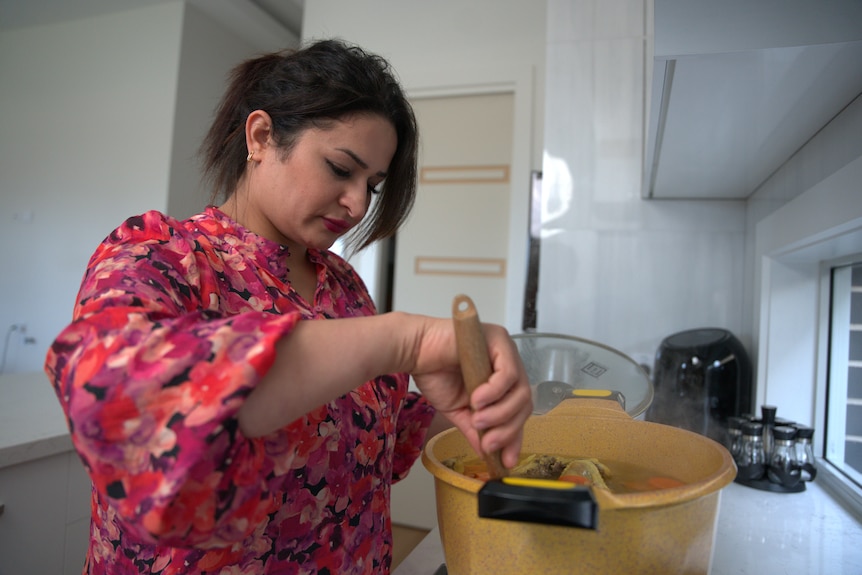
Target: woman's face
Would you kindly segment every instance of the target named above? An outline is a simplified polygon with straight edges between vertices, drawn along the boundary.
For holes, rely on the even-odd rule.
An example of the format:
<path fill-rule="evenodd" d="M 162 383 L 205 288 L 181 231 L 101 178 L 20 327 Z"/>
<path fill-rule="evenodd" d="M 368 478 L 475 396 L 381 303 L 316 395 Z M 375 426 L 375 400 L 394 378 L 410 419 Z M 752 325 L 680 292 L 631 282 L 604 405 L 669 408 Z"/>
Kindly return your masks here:
<path fill-rule="evenodd" d="M 232 199 L 237 201 L 231 214 L 247 228 L 271 240 L 287 245 L 295 253 L 303 253 L 305 248 L 326 249 L 361 221 L 368 209 L 374 189 L 384 180 L 397 145 L 397 136 L 392 123 L 378 115 L 354 115 L 332 123 L 325 128 L 310 128 L 301 133 L 289 153 L 279 149 L 268 135 L 271 121 L 265 112 L 253 112 L 247 123 L 247 138 L 253 154 L 245 178 Z M 236 198 L 245 189 L 247 198 Z"/>

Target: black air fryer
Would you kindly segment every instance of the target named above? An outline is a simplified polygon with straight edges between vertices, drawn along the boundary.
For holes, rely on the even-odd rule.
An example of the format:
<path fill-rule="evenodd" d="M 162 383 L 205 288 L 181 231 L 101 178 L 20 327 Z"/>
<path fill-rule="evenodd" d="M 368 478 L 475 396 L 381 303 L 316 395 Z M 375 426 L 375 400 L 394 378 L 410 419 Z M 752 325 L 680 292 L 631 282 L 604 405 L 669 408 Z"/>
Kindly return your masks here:
<path fill-rule="evenodd" d="M 716 328 L 700 328 L 676 333 L 665 338 L 661 343 L 655 357 L 653 380 L 655 391 L 654 399 L 646 415 L 648 421 L 668 424 L 704 435 L 726 445 L 727 418 L 751 412 L 752 367 L 748 354 L 739 340 L 729 331 Z"/>

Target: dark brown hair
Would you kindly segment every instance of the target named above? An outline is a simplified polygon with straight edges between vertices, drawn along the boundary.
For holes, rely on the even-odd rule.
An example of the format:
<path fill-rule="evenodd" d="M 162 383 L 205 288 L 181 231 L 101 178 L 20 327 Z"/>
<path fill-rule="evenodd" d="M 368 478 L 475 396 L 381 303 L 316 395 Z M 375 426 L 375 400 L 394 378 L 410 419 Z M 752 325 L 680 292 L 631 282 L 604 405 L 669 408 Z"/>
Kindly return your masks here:
<path fill-rule="evenodd" d="M 326 127 L 330 122 L 355 114 L 378 114 L 393 123 L 397 137 L 397 147 L 388 170 L 388 175 L 371 205 L 370 212 L 348 239 L 350 249 L 361 249 L 376 241 L 393 235 L 409 214 L 415 200 L 418 135 L 414 113 L 388 62 L 383 58 L 337 40 L 322 40 L 299 50 L 271 53 L 243 62 L 232 70 L 228 88 L 217 110 L 215 119 L 204 140 L 201 149 L 205 178 L 212 184 L 213 198 L 227 197 L 234 191 L 246 168 L 245 122 L 249 114 L 257 109 L 267 112 L 273 121 L 272 137 L 287 155 L 303 131 L 312 127 Z"/>

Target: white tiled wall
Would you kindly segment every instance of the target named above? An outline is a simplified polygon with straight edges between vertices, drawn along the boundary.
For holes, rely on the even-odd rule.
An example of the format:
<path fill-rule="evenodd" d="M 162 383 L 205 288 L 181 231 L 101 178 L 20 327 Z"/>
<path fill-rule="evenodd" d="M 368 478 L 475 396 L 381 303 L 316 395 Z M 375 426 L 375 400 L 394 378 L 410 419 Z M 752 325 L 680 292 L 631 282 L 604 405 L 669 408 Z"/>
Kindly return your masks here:
<path fill-rule="evenodd" d="M 743 320 L 745 205 L 744 201 L 641 200 L 647 46 L 651 41 L 652 0 L 549 0 L 547 6 L 547 61 L 545 103 L 544 211 L 537 330 L 565 333 L 600 341 L 649 364 L 663 337 L 691 327 L 719 327 L 728 329 L 750 346 L 749 326 Z"/>
<path fill-rule="evenodd" d="M 750 279 L 745 307 L 751 310 L 750 317 L 758 344 L 758 379 L 757 402 L 778 405 L 787 417 L 814 422 L 821 431 L 825 422 L 826 364 L 824 358 L 828 348 L 828 333 L 822 332 L 821 317 L 828 312 L 822 301 L 820 279 L 821 262 L 862 253 L 862 123 L 862 98 L 857 98 L 779 170 L 749 199 L 746 265 Z M 815 435 L 816 444 L 823 438 Z"/>

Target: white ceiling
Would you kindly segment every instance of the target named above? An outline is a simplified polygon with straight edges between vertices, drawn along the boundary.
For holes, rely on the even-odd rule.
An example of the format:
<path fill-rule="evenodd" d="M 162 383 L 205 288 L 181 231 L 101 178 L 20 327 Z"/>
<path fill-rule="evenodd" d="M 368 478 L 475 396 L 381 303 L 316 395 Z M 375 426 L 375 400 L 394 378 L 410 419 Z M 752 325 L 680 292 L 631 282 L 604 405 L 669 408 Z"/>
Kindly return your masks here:
<path fill-rule="evenodd" d="M 11 29 L 59 22 L 71 19 L 93 16 L 100 14 L 137 8 L 147 4 L 161 3 L 175 0 L 0 0 L 0 29 Z M 242 9 L 244 5 L 264 12 L 278 24 L 293 33 L 297 38 L 301 37 L 302 16 L 305 0 L 200 0 L 194 4 L 204 10 L 215 11 L 219 10 L 219 5 L 229 2 L 232 8 Z"/>

